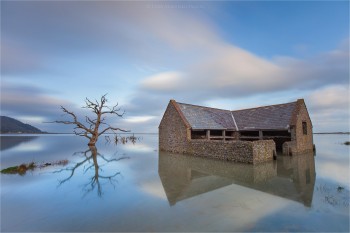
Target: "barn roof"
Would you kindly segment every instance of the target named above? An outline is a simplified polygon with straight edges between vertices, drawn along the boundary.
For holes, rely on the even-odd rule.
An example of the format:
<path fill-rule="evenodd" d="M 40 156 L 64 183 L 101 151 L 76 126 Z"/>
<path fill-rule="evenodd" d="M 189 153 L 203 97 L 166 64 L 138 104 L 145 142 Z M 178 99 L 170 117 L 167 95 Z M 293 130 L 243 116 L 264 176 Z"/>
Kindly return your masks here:
<path fill-rule="evenodd" d="M 274 130 L 287 129 L 290 124 L 295 107 L 297 102 L 293 102 L 291 103 L 282 104 L 267 106 L 259 107 L 255 108 L 232 111 L 234 117 L 239 130 L 243 130 L 268 129 Z"/>
<path fill-rule="evenodd" d="M 292 102 L 290 103 L 280 104 L 233 111 L 213 108 L 182 103 L 176 103 L 192 129 L 217 129 L 221 130 L 225 129 L 230 130 L 237 130 L 241 131 L 246 130 L 278 130 L 287 129 L 291 123 L 294 112 L 297 106 L 297 102 Z"/>
<path fill-rule="evenodd" d="M 227 110 L 218 109 L 181 103 L 177 103 L 184 116 L 192 128 L 193 129 L 235 129 L 235 127 L 231 113 L 231 111 Z"/>

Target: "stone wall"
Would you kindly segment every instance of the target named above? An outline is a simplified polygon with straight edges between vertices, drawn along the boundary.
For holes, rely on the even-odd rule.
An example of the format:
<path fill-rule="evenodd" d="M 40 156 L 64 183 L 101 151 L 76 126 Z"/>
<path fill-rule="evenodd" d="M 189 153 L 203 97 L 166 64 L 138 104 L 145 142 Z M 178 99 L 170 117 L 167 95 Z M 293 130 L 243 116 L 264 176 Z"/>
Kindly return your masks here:
<path fill-rule="evenodd" d="M 202 140 L 190 140 L 187 145 L 185 153 L 190 154 L 197 156 L 213 158 L 230 161 L 242 162 L 247 163 L 256 163 L 273 160 L 273 157 L 275 148 L 275 144 L 273 140 L 249 141 L 224 141 Z"/>
<path fill-rule="evenodd" d="M 240 162 L 253 163 L 253 156 L 252 143 L 244 141 L 225 141 L 203 140 L 190 140 L 187 144 L 185 152 L 187 154 L 189 154 L 202 157 L 213 158 L 230 161 L 236 161 Z"/>
<path fill-rule="evenodd" d="M 225 141 L 203 140 L 187 140 L 187 142 L 179 144 L 175 146 L 170 146 L 168 150 L 164 145 L 160 146 L 160 150 L 168 151 L 172 152 L 189 154 L 191 155 L 209 158 L 213 158 L 222 160 L 249 163 L 258 163 L 273 160 L 275 149 L 275 144 L 273 140 L 249 141 Z"/>
<path fill-rule="evenodd" d="M 162 150 L 177 153 L 184 153 L 188 138 L 188 130 L 177 110 L 172 102 L 170 102 L 167 107 L 159 127 L 159 149 Z"/>
<path fill-rule="evenodd" d="M 296 153 L 297 153 L 296 141 L 288 141 L 284 143 L 282 147 L 282 151 L 284 155 L 292 155 Z"/>
<path fill-rule="evenodd" d="M 294 117 L 291 133 L 292 138 L 292 142 L 285 142 L 283 145 L 283 153 L 288 155 L 299 154 L 313 151 L 314 144 L 313 143 L 313 132 L 312 123 L 310 118 L 305 104 L 303 100 L 297 100 L 296 114 Z M 303 122 L 305 122 L 307 127 L 307 134 L 304 134 L 303 129 Z"/>
<path fill-rule="evenodd" d="M 296 153 L 302 153 L 313 150 L 313 135 L 312 124 L 305 105 L 303 101 L 300 105 L 299 112 L 297 117 L 296 126 L 296 144 L 297 150 L 296 148 Z M 306 122 L 307 126 L 307 135 L 303 134 L 303 131 L 302 122 Z"/>
<path fill-rule="evenodd" d="M 254 141 L 252 142 L 253 154 L 253 163 L 259 163 L 261 162 L 273 160 L 273 156 L 275 155 L 276 157 L 276 146 L 274 141 L 272 140 L 257 140 L 259 141 Z"/>

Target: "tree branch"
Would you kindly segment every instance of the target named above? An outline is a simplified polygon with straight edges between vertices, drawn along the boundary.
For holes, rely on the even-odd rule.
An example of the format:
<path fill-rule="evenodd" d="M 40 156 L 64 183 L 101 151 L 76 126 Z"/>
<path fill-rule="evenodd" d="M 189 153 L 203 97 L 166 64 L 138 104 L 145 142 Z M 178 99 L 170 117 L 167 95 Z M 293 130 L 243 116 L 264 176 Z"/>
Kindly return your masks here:
<path fill-rule="evenodd" d="M 73 124 L 77 126 L 74 128 L 78 128 L 86 131 L 90 133 L 94 132 L 93 131 L 89 129 L 83 124 L 77 120 L 77 116 L 72 112 L 68 111 L 65 107 L 61 106 L 62 111 L 67 114 L 71 116 L 72 117 L 74 121 L 53 121 L 53 123 L 69 124 Z"/>
<path fill-rule="evenodd" d="M 111 130 L 114 132 L 115 131 L 130 132 L 129 130 L 124 130 L 122 129 L 109 126 L 110 127 L 108 127 L 100 132 L 98 135 L 99 136 L 106 132 L 106 131 Z"/>

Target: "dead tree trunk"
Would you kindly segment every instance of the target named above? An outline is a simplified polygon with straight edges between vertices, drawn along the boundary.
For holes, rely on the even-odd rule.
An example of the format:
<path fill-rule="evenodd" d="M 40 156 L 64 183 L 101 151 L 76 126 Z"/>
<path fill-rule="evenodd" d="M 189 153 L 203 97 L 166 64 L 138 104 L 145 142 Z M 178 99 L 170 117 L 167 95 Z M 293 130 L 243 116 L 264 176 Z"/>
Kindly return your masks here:
<path fill-rule="evenodd" d="M 89 140 L 88 146 L 95 146 L 96 143 L 98 139 L 98 136 L 97 136 L 93 134 L 91 137 L 90 142 Z"/>

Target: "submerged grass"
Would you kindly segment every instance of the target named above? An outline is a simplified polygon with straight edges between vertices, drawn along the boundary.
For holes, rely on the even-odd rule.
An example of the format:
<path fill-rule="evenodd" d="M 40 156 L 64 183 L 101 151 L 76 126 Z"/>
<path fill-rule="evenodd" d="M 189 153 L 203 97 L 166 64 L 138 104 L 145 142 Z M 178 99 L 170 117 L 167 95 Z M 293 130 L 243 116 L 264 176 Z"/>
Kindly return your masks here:
<path fill-rule="evenodd" d="M 134 134 L 132 136 L 122 137 L 115 136 L 115 140 L 114 138 L 116 144 L 120 143 L 124 144 L 128 143 L 128 141 L 132 142 L 134 144 L 141 139 L 139 138 L 141 137 L 135 137 Z"/>
<path fill-rule="evenodd" d="M 1 173 L 6 174 L 16 174 L 23 175 L 25 174 L 27 170 L 34 170 L 36 166 L 34 162 L 27 164 L 22 164 L 18 166 L 14 166 L 1 170 Z"/>
<path fill-rule="evenodd" d="M 33 170 L 36 168 L 43 168 L 49 166 L 55 165 L 59 165 L 66 166 L 64 165 L 68 164 L 68 160 L 61 160 L 51 163 L 45 163 L 38 165 L 33 162 L 32 162 L 28 164 L 23 164 L 16 166 L 9 167 L 2 170 L 1 171 L 2 174 L 14 174 L 25 175 L 28 170 Z"/>
<path fill-rule="evenodd" d="M 14 167 L 9 167 L 5 169 L 1 170 L 1 173 L 8 174 L 14 174 L 18 173 L 19 169 L 19 166 L 12 166 Z"/>

